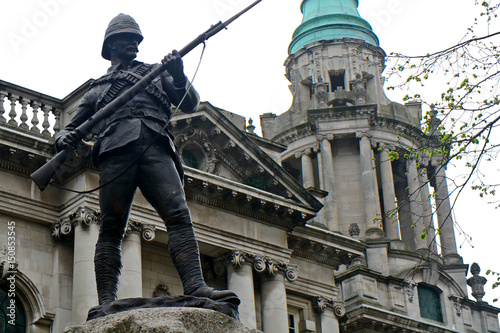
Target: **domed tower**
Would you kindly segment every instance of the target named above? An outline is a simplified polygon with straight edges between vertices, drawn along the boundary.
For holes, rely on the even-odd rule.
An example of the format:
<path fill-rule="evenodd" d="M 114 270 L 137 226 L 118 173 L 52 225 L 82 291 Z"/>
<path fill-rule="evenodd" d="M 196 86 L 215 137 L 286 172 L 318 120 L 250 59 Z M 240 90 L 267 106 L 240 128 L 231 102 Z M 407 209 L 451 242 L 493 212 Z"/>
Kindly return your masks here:
<path fill-rule="evenodd" d="M 358 0 L 304 0 L 301 5 L 303 20 L 294 33 L 288 51 L 289 55 L 285 62 L 286 75 L 289 80 L 293 101 L 289 110 L 281 115 L 265 114 L 261 116 L 263 137 L 285 145 L 289 148 L 282 154 L 282 165 L 293 175 L 300 179 L 305 187 L 324 197 L 325 208 L 314 222 L 332 231 L 350 234 L 359 229 L 361 237 L 386 237 L 392 240 L 402 240 L 412 250 L 429 248 L 429 241 L 420 237 L 422 229 L 433 225 L 429 195 L 424 173 L 418 171 L 414 162 L 401 160 L 391 163 L 386 155 L 389 150 L 401 149 L 402 144 L 413 145 L 400 134 L 420 135 L 420 120 L 422 116 L 420 103 L 399 104 L 390 101 L 384 94 L 382 74 L 386 55 L 370 25 L 358 14 Z M 452 253 L 456 253 L 452 223 L 449 222 L 452 244 L 442 244 Z M 394 214 L 395 202 L 399 203 L 399 214 Z M 416 221 L 417 227 L 411 228 Z"/>
<path fill-rule="evenodd" d="M 269 113 L 261 115 L 261 125 L 264 138 L 286 146 L 281 157 L 281 165 L 323 203 L 324 207 L 309 225 L 313 228 L 361 240 L 366 244 L 365 257 L 339 269 L 335 274 L 336 283 L 341 288 L 348 316 L 343 332 L 357 332 L 365 326 L 371 332 L 387 326 L 413 331 L 410 327 L 383 319 L 390 311 L 396 317 L 403 315 L 417 323 L 429 320 L 436 325 L 436 332 L 449 332 L 442 327 L 461 329 L 466 327 L 465 321 L 455 321 L 452 303 L 446 301 L 456 296 L 455 307 L 467 301 L 467 286 L 465 277 L 468 267 L 458 255 L 444 168 L 439 159 L 424 157 L 417 161 L 402 157 L 421 142 L 433 142 L 421 130 L 422 111 L 420 102 L 412 102 L 404 105 L 390 101 L 384 94 L 382 74 L 386 55 L 369 23 L 359 16 L 357 0 L 303 0 L 301 4 L 303 20 L 293 34 L 285 64 L 286 72 L 293 101 L 289 110 L 279 115 Z M 439 121 L 434 113 L 429 126 L 437 126 Z M 400 158 L 391 161 L 388 152 L 399 154 Z M 437 305 L 430 310 L 427 301 Z M 367 310 L 376 305 L 377 310 Z"/>

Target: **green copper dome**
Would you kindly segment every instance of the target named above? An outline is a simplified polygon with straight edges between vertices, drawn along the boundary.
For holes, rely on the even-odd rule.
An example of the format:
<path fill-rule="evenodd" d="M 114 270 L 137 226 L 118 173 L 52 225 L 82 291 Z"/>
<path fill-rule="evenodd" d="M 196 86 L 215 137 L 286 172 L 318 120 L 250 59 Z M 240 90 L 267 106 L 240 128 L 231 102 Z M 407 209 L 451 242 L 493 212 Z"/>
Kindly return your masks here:
<path fill-rule="evenodd" d="M 309 43 L 325 40 L 329 40 L 347 38 L 357 38 L 375 46 L 379 46 L 379 41 L 368 22 L 361 18 L 357 9 L 358 5 L 358 0 L 303 0 L 301 6 L 301 10 L 303 14 L 303 19 L 301 24 L 294 32 L 292 41 L 289 46 L 288 53 L 292 54 L 299 50 Z"/>

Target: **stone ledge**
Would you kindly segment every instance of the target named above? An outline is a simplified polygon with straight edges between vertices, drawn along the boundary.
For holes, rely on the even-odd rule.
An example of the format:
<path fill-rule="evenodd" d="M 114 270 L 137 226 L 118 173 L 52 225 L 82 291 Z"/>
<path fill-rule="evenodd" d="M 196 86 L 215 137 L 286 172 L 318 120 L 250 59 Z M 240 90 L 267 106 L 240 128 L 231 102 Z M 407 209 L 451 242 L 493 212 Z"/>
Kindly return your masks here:
<path fill-rule="evenodd" d="M 63 333 L 157 333 L 161 332 L 168 333 L 259 333 L 260 331 L 244 327 L 239 321 L 221 313 L 207 309 L 174 307 L 172 308 L 151 308 L 126 311 L 91 320 L 80 326 L 67 327 Z"/>

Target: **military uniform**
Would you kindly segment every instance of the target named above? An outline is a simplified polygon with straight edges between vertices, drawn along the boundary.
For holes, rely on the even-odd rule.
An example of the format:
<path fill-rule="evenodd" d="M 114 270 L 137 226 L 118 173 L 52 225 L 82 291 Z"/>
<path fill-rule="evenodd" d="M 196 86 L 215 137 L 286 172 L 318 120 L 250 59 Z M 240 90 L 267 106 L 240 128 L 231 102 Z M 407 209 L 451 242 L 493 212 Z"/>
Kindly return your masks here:
<path fill-rule="evenodd" d="M 149 202 L 156 210 L 166 225 L 169 238 L 168 251 L 183 283 L 185 295 L 209 297 L 216 300 L 222 298 L 231 298 L 233 303 L 240 303 L 233 292 L 214 290 L 205 284 L 202 274 L 198 247 L 194 233 L 189 210 L 186 204 L 182 181 L 183 177 L 182 166 L 174 146 L 171 135 L 166 128 L 171 115 L 171 104 L 180 105 L 181 110 L 188 113 L 195 112 L 199 104 L 199 95 L 189 84 L 185 76 L 176 82 L 169 73 L 164 72 L 147 87 L 95 128 L 93 132 L 97 137 L 93 152 L 94 161 L 100 166 L 100 194 L 101 224 L 94 260 L 97 286 L 100 305 L 108 304 L 117 298 L 118 279 L 121 271 L 121 245 L 124 235 L 134 194 L 138 187 Z M 56 146 L 60 146 L 62 139 L 117 96 L 138 81 L 152 69 L 153 66 L 132 60 L 128 69 L 121 63 L 111 67 L 105 75 L 93 83 L 90 90 L 83 98 L 72 121 L 56 135 Z M 133 34 L 142 41 L 142 36 L 136 22 L 128 15 L 120 14 L 111 21 L 106 33 L 102 54 L 104 58 L 111 59 L 106 40 L 114 35 L 122 33 Z"/>

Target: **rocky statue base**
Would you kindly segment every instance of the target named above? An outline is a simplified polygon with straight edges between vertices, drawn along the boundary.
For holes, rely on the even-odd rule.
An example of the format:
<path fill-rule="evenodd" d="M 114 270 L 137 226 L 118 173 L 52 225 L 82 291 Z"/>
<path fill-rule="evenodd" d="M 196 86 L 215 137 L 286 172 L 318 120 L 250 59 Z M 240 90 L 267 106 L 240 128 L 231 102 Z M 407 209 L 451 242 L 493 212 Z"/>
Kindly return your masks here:
<path fill-rule="evenodd" d="M 206 309 L 191 307 L 164 307 L 160 308 L 142 308 L 134 310 L 129 310 L 107 315 L 96 319 L 90 320 L 80 326 L 75 326 L 67 328 L 64 333 L 145 333 L 161 332 L 170 333 L 262 333 L 258 330 L 245 328 L 239 321 L 231 317 L 216 311 Z"/>

